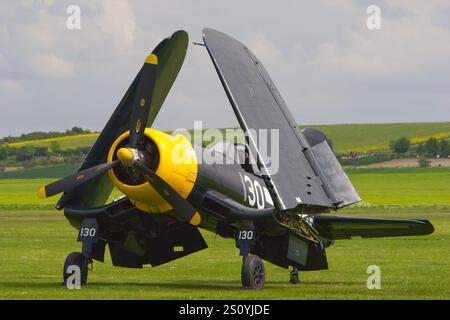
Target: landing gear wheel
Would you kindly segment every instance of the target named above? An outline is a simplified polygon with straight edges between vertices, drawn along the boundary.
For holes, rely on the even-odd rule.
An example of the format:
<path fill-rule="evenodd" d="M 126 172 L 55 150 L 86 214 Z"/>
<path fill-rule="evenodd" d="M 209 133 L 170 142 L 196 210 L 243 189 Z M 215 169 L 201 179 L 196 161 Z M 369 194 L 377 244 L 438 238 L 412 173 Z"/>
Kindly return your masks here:
<path fill-rule="evenodd" d="M 243 288 L 246 289 L 260 290 L 264 287 L 265 279 L 265 271 L 264 267 L 263 262 L 258 256 L 254 255 L 249 255 L 244 257 L 241 272 L 241 280 Z"/>
<path fill-rule="evenodd" d="M 88 273 L 88 269 L 87 267 L 83 268 L 83 257 L 81 253 L 79 252 L 72 252 L 67 256 L 64 264 L 63 275 L 64 282 L 62 283 L 67 286 L 67 281 L 73 272 L 73 271 L 67 269 L 71 266 L 77 266 L 80 268 L 81 274 L 80 284 L 84 286 L 87 282 Z"/>
<path fill-rule="evenodd" d="M 299 284 L 300 280 L 299 282 L 299 276 L 298 271 L 295 267 L 290 273 L 290 283 L 293 284 Z"/>

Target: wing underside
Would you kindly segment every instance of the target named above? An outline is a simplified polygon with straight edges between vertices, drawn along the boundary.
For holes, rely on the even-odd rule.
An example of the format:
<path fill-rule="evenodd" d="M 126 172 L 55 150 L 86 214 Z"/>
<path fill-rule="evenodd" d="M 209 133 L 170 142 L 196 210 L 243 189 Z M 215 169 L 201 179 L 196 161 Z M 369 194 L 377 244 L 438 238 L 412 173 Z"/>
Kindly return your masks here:
<path fill-rule="evenodd" d="M 406 236 L 421 235 L 433 234 L 434 228 L 430 222 L 426 220 L 389 219 L 376 218 L 348 217 L 344 217 L 332 215 L 318 215 L 314 217 L 314 227 L 320 234 L 324 238 L 332 240 L 345 239 L 349 239 L 353 237 L 371 238 L 380 237 Z"/>
<path fill-rule="evenodd" d="M 333 190 L 333 186 L 329 181 L 308 141 L 299 129 L 293 117 L 262 63 L 243 44 L 231 37 L 218 31 L 210 29 L 204 29 L 204 41 L 220 79 L 242 129 L 247 132 L 249 146 L 257 161 L 262 173 L 266 178 L 266 184 L 274 201 L 275 207 L 279 210 L 292 210 L 304 205 L 331 208 L 339 207 L 343 202 Z M 260 137 L 261 130 L 267 130 L 267 145 L 264 149 L 271 152 L 278 148 L 279 157 L 275 166 L 268 152 L 261 152 Z M 272 141 L 271 132 L 278 132 L 279 141 Z M 360 200 L 356 193 L 346 204 Z"/>

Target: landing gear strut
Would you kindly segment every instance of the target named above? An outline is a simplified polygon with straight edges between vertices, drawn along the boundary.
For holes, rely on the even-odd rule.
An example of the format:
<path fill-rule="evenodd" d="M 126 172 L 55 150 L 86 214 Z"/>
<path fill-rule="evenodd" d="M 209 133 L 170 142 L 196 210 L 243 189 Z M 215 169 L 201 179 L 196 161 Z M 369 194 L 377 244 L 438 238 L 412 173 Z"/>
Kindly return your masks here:
<path fill-rule="evenodd" d="M 79 231 L 77 240 L 82 243 L 82 252 L 73 252 L 68 255 L 66 259 L 64 264 L 63 275 L 64 282 L 63 283 L 67 286 L 69 278 L 79 270 L 80 278 L 80 285 L 84 286 L 87 282 L 88 272 L 88 265 L 93 263 L 91 258 L 93 245 L 97 243 L 99 239 L 98 223 L 96 218 L 87 218 L 82 220 Z"/>
<path fill-rule="evenodd" d="M 261 290 L 264 286 L 265 280 L 265 271 L 263 262 L 259 256 L 250 254 L 251 249 L 256 243 L 256 238 L 255 227 L 251 221 L 248 221 L 241 226 L 236 236 L 236 247 L 239 248 L 242 259 L 241 280 L 243 289 Z"/>
<path fill-rule="evenodd" d="M 297 267 L 293 267 L 292 271 L 290 273 L 290 283 L 293 284 L 299 284 L 300 280 L 299 282 L 299 276 Z"/>

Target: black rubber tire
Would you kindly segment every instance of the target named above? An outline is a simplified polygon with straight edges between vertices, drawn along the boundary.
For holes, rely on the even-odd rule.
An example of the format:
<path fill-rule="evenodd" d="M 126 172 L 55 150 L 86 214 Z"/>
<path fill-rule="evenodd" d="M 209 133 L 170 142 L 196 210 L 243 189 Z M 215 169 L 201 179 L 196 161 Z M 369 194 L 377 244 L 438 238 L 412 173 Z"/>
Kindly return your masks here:
<path fill-rule="evenodd" d="M 81 253 L 79 252 L 72 252 L 67 256 L 64 264 L 63 275 L 64 282 L 62 283 L 67 286 L 67 279 L 71 275 L 67 273 L 67 269 L 72 265 L 76 265 L 80 268 L 81 272 L 81 285 L 83 286 L 87 284 L 88 271 L 86 267 L 84 271 L 82 267 L 83 258 Z"/>
<path fill-rule="evenodd" d="M 299 275 L 297 270 L 297 272 L 291 271 L 290 274 L 290 283 L 295 285 L 299 284 L 300 280 L 299 282 Z"/>
<path fill-rule="evenodd" d="M 244 258 L 241 271 L 241 280 L 243 288 L 248 289 L 259 290 L 263 289 L 265 282 L 265 271 L 263 261 L 258 256 L 254 255 L 249 255 Z"/>

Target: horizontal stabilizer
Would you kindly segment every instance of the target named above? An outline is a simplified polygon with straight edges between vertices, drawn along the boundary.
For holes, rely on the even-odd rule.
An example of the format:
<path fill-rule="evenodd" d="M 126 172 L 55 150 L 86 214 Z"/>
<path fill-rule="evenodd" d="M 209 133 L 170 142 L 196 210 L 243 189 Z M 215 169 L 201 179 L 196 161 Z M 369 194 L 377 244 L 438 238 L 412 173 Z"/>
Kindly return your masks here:
<path fill-rule="evenodd" d="M 433 233 L 434 229 L 433 225 L 427 220 L 388 219 L 377 218 L 345 217 L 330 215 L 318 215 L 314 217 L 314 228 L 319 232 L 322 237 L 332 240 L 341 239 L 349 239 L 353 237 L 371 238 L 378 237 L 408 236 L 419 235 L 427 235 Z"/>

